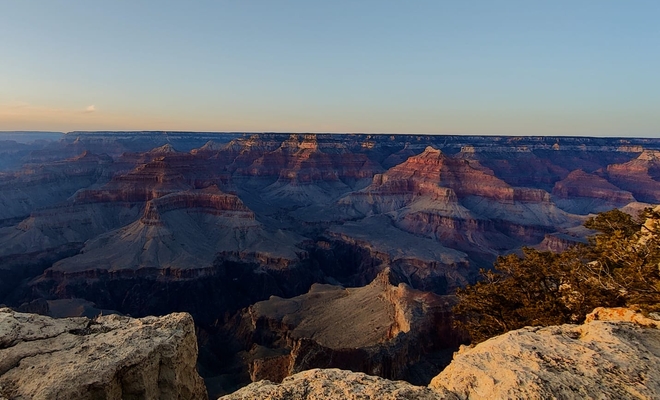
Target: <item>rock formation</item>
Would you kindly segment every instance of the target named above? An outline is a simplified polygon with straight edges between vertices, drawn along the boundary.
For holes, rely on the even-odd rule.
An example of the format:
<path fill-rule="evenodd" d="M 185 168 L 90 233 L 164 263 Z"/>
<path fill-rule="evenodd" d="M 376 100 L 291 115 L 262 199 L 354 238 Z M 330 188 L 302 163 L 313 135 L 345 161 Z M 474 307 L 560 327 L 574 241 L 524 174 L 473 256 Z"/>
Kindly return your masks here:
<path fill-rule="evenodd" d="M 7 225 L 12 221 L 16 222 L 27 216 L 34 210 L 64 202 L 78 190 L 109 179 L 112 159 L 105 155 L 96 155 L 86 151 L 77 156 L 66 160 L 40 164 L 31 164 L 24 166 L 21 170 L 0 176 L 0 226 Z"/>
<path fill-rule="evenodd" d="M 467 254 L 460 251 L 448 248 L 429 238 L 420 237 L 396 227 L 386 215 L 378 215 L 355 222 L 347 222 L 343 225 L 330 228 L 327 233 L 331 247 L 327 250 L 340 252 L 342 248 L 360 249 L 365 255 L 361 263 L 353 262 L 353 270 L 338 271 L 339 276 L 331 269 L 325 269 L 327 274 L 346 284 L 363 284 L 368 282 L 379 272 L 388 267 L 402 278 L 404 282 L 416 289 L 444 294 L 458 287 L 463 286 L 473 278 Z"/>
<path fill-rule="evenodd" d="M 462 335 L 452 329 L 450 311 L 453 299 L 413 290 L 404 284 L 394 286 L 389 282 L 394 279 L 389 270 L 385 270 L 369 285 L 359 288 L 343 288 L 338 286 L 314 284 L 307 294 L 288 299 L 273 297 L 266 301 L 259 302 L 245 310 L 241 318 L 239 330 L 246 343 L 252 343 L 252 349 L 246 357 L 250 359 L 250 374 L 253 381 L 264 379 L 279 381 L 290 374 L 317 367 L 350 369 L 384 377 L 401 379 L 409 376 L 409 368 L 427 353 L 443 348 L 455 348 L 462 339 Z"/>
<path fill-rule="evenodd" d="M 596 309 L 583 325 L 565 325 L 540 328 L 524 328 L 490 339 L 471 348 L 463 347 L 445 370 L 435 377 L 427 388 L 367 376 L 353 372 L 336 370 L 311 370 L 288 377 L 280 384 L 264 381 L 254 383 L 221 399 L 230 400 L 257 398 L 274 400 L 297 399 L 405 399 L 411 398 L 432 399 L 533 399 L 556 398 L 568 399 L 603 398 L 654 399 L 660 391 L 660 321 L 644 317 L 628 309 Z"/>
<path fill-rule="evenodd" d="M 541 328 L 524 328 L 490 339 L 472 348 L 464 348 L 456 354 L 451 364 L 431 382 L 430 387 L 447 389 L 457 394 L 461 399 L 524 398 L 630 398 L 648 399 L 655 398 L 660 391 L 660 332 L 657 328 L 658 321 L 649 322 L 629 311 L 597 309 L 583 325 L 566 325 Z"/>
<path fill-rule="evenodd" d="M 222 397 L 223 400 L 250 400 L 254 399 L 271 400 L 383 400 L 403 400 L 407 399 L 430 400 L 455 400 L 456 396 L 449 393 L 443 394 L 425 387 L 414 386 L 406 382 L 400 381 L 393 381 L 360 373 L 336 369 L 312 369 L 287 378 L 280 384 L 276 384 L 267 380 L 256 382 L 230 395 Z"/>
<path fill-rule="evenodd" d="M 582 214 L 594 213 L 611 210 L 609 209 L 620 207 L 635 201 L 634 196 L 628 191 L 622 190 L 598 175 L 587 173 L 581 170 L 573 171 L 564 179 L 555 183 L 552 193 L 560 199 L 557 203 L 559 206 L 570 212 Z"/>
<path fill-rule="evenodd" d="M 355 185 L 370 180 L 373 174 L 380 171 L 381 167 L 364 155 L 351 152 L 339 145 L 323 151 L 315 135 L 291 135 L 288 139 L 283 141 L 278 148 L 272 151 L 265 151 L 248 166 L 236 169 L 237 174 L 249 178 L 250 184 L 257 187 L 263 187 L 262 198 L 276 204 L 296 205 L 324 204 L 351 190 Z"/>
<path fill-rule="evenodd" d="M 660 176 L 657 159 L 660 140 L 650 139 L 381 135 L 306 135 L 161 132 L 71 132 L 56 142 L 36 146 L 10 146 L 0 150 L 12 162 L 0 164 L 0 257 L 0 302 L 27 310 L 43 311 L 43 305 L 76 298 L 75 304 L 62 304 L 62 312 L 108 310 L 139 316 L 180 311 L 192 312 L 197 324 L 207 357 L 222 364 L 224 355 L 236 350 L 222 342 L 238 311 L 271 296 L 290 298 L 307 293 L 314 282 L 349 287 L 366 286 L 388 267 L 395 283 L 441 295 L 474 280 L 480 267 L 490 267 L 496 256 L 518 250 L 523 245 L 559 250 L 583 239 L 588 232 L 578 229 L 589 213 L 616 206 L 631 212 L 647 205 L 636 201 L 654 201 Z M 275 346 L 263 341 L 250 353 L 257 371 L 280 371 L 288 364 L 294 345 Z M 320 349 L 318 342 L 305 341 L 298 351 Z M 357 361 L 347 356 L 341 365 L 354 365 Z M 363 370 L 372 372 L 372 365 L 360 365 Z M 335 354 L 337 349 L 322 346 Z"/>
<path fill-rule="evenodd" d="M 650 203 L 660 203 L 660 151 L 654 151 L 646 150 L 640 154 L 637 158 L 625 163 L 608 165 L 606 175 L 608 179 L 617 186 L 632 193 L 637 200 Z"/>
<path fill-rule="evenodd" d="M 483 166 L 476 160 L 450 156 L 430 146 L 420 154 L 412 157 L 382 174 L 375 175 L 372 184 L 341 199 L 339 203 L 348 215 L 367 216 L 375 214 L 387 214 L 392 216 L 397 227 L 412 233 L 429 237 L 438 241 L 444 246 L 468 253 L 473 260 L 484 259 L 491 261 L 497 252 L 493 249 L 514 248 L 524 244 L 535 244 L 540 242 L 546 233 L 550 233 L 560 228 L 568 228 L 579 225 L 581 220 L 565 212 L 552 203 L 549 194 L 542 189 L 513 187 L 494 175 L 493 171 Z"/>
<path fill-rule="evenodd" d="M 207 394 L 203 382 L 196 370 L 197 346 L 192 318 L 186 314 L 173 314 L 159 318 L 153 317 L 134 319 L 114 315 L 100 317 L 92 320 L 84 318 L 54 319 L 38 315 L 18 313 L 6 308 L 0 310 L 0 398 L 17 399 L 119 399 L 135 398 L 152 399 L 207 399 Z"/>

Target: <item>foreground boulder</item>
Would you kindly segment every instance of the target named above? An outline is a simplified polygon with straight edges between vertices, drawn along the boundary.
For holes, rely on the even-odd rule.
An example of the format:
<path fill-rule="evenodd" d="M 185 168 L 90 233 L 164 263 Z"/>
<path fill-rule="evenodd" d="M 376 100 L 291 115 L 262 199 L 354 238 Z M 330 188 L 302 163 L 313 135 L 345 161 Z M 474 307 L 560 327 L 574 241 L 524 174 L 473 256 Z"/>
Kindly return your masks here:
<path fill-rule="evenodd" d="M 207 399 L 204 383 L 196 371 L 197 347 L 193 321 L 189 314 L 181 313 L 138 319 L 113 315 L 99 317 L 95 319 L 81 318 L 54 319 L 40 315 L 19 313 L 3 307 L 0 311 L 0 398 L 19 399 L 121 399 L 131 398 L 148 399 Z"/>
<path fill-rule="evenodd" d="M 599 308 L 589 315 L 584 325 L 564 325 L 541 328 L 527 327 L 490 339 L 471 348 L 465 347 L 455 355 L 451 364 L 433 379 L 428 388 L 347 371 L 335 370 L 311 370 L 288 377 L 280 384 L 264 381 L 256 382 L 222 399 L 229 400 L 240 400 L 257 398 L 274 400 L 357 399 L 537 399 L 553 398 L 570 399 L 600 398 L 657 399 L 660 391 L 660 322 L 627 309 L 607 309 Z"/>
<path fill-rule="evenodd" d="M 403 381 L 393 381 L 360 373 L 336 369 L 313 369 L 285 378 L 280 385 L 267 380 L 256 382 L 232 394 L 221 398 L 225 400 L 248 400 L 252 399 L 273 400 L 325 400 L 329 399 L 364 400 L 374 399 L 385 400 L 392 400 L 415 399 L 424 400 L 457 399 L 453 394 L 440 390 L 434 390 L 424 387 L 415 386 Z"/>
<path fill-rule="evenodd" d="M 541 328 L 529 327 L 510 332 L 486 341 L 470 349 L 464 348 L 455 355 L 451 364 L 431 382 L 430 387 L 447 389 L 455 393 L 462 399 L 511 399 L 562 398 L 569 399 L 598 398 L 657 399 L 660 392 L 660 331 L 657 322 L 626 309 L 607 309 L 599 308 L 587 317 L 587 322 L 582 325 L 564 325 Z"/>

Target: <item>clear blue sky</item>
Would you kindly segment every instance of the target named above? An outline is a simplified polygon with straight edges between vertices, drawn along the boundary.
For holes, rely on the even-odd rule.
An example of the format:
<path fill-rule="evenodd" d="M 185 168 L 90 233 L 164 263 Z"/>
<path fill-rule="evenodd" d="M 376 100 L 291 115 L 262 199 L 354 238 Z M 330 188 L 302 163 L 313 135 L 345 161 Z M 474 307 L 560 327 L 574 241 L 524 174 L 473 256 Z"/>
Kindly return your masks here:
<path fill-rule="evenodd" d="M 390 1 L 342 0 L 120 1 L 0 0 L 0 130 L 150 129 L 236 131 L 302 131 L 489 134 L 539 134 L 660 137 L 660 1 L 611 0 L 521 1 Z"/>

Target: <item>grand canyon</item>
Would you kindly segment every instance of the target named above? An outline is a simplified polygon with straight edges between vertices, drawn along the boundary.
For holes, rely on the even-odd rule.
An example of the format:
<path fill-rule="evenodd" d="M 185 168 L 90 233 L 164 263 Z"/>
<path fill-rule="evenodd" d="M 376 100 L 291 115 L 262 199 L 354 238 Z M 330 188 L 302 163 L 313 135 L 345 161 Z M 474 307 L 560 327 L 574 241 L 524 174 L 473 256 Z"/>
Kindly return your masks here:
<path fill-rule="evenodd" d="M 452 324 L 453 291 L 477 280 L 481 268 L 490 269 L 497 256 L 519 252 L 524 246 L 557 252 L 584 241 L 592 232 L 582 226 L 590 215 L 616 208 L 632 213 L 660 202 L 660 139 L 561 137 L 197 133 L 175 132 L 72 132 L 68 133 L 0 134 L 0 302 L 16 311 L 62 318 L 117 314 L 135 317 L 183 312 L 192 314 L 199 352 L 196 363 L 210 396 L 216 397 L 263 379 L 278 383 L 290 375 L 316 368 L 338 368 L 426 386 L 451 360 L 453 351 L 470 339 Z"/>

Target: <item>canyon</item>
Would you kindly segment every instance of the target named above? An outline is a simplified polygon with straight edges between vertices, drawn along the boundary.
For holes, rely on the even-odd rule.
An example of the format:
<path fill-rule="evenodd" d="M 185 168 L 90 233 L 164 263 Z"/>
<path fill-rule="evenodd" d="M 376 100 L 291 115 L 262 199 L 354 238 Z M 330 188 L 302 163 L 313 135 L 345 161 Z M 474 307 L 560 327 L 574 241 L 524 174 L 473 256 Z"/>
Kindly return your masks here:
<path fill-rule="evenodd" d="M 633 211 L 660 202 L 660 139 L 557 137 L 507 137 L 402 135 L 254 134 L 163 132 L 73 132 L 7 145 L 0 171 L 0 302 L 15 309 L 61 317 L 91 316 L 96 310 L 139 317 L 188 311 L 194 319 L 200 352 L 198 366 L 211 396 L 228 393 L 263 377 L 275 382 L 310 368 L 342 368 L 425 385 L 448 364 L 452 351 L 469 339 L 451 326 L 452 291 L 476 280 L 481 268 L 490 268 L 496 257 L 528 246 L 560 251 L 592 234 L 581 225 L 591 214 L 616 208 Z"/>

